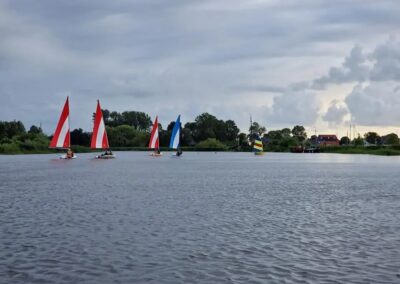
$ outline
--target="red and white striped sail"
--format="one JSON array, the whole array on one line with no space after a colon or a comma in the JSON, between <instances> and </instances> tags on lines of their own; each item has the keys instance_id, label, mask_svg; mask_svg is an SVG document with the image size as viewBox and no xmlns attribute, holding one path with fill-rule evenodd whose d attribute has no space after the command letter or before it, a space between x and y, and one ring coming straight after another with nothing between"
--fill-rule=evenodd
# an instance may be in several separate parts
<instances>
[{"instance_id":1,"label":"red and white striped sail","mask_svg":"<svg viewBox=\"0 0 400 284\"><path fill-rule=\"evenodd\" d=\"M69 114L69 99L68 96L64 106L53 137L50 144L49 148L69 148L70 146L70 135Z\"/></svg>"},{"instance_id":2,"label":"red and white striped sail","mask_svg":"<svg viewBox=\"0 0 400 284\"><path fill-rule=\"evenodd\" d=\"M99 100L97 103L97 107L94 121L94 125L92 137L91 142L91 148L94 149L107 149L109 148L109 144L104 122L103 115L100 105Z\"/></svg>"},{"instance_id":3,"label":"red and white striped sail","mask_svg":"<svg viewBox=\"0 0 400 284\"><path fill-rule=\"evenodd\" d=\"M158 122L158 116L156 116L156 118L154 122L152 130L149 144L148 148L153 149L158 149L159 147L159 139Z\"/></svg>"}]
</instances>

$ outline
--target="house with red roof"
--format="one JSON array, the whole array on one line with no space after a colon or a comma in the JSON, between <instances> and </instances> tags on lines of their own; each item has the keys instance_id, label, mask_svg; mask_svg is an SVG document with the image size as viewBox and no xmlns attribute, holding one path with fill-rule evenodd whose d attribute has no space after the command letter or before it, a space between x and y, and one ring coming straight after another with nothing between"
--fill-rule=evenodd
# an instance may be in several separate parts
<instances>
[{"instance_id":1,"label":"house with red roof","mask_svg":"<svg viewBox=\"0 0 400 284\"><path fill-rule=\"evenodd\" d=\"M339 146L340 144L340 140L336 137L338 136L334 135L329 134L327 135L318 135L317 140L317 144L322 147L331 146Z\"/></svg>"}]
</instances>

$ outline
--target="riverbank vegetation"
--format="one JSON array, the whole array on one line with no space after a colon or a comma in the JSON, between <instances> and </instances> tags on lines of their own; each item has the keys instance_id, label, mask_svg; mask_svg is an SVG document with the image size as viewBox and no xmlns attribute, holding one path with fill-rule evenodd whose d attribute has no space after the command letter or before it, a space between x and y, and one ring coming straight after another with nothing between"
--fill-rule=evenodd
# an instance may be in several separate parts
<instances>
[{"instance_id":1,"label":"riverbank vegetation","mask_svg":"<svg viewBox=\"0 0 400 284\"><path fill-rule=\"evenodd\" d=\"M308 137L304 127L296 124L292 129L288 128L267 131L265 127L256 122L252 123L247 133L241 132L233 120L222 120L208 113L203 113L196 117L194 121L185 123L181 129L181 146L186 151L251 151L251 143L257 136L262 139L265 151L274 152L303 152L309 149L318 149L319 152L332 153L392 155L400 155L399 137L393 133L381 137L375 132L368 132L363 137L359 136L353 139L343 136L340 140L334 135L314 135ZM151 118L145 112L127 111L121 113L104 109L103 114L110 144L114 150L146 150L149 139L152 122ZM0 154L49 153L56 151L48 148L49 142L52 137L45 134L40 127L32 126L27 131L21 121L0 121ZM77 152L89 152L91 133L79 128L71 131L71 140L72 148ZM159 123L160 147L164 150L168 150L169 141L175 122L171 121L165 128Z\"/></svg>"}]
</instances>

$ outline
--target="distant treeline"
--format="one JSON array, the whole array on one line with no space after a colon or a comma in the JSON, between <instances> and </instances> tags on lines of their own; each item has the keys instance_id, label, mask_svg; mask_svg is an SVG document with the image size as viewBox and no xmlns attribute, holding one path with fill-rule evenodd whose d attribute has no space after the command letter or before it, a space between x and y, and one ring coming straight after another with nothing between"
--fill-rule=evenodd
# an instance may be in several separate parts
<instances>
[{"instance_id":1,"label":"distant treeline","mask_svg":"<svg viewBox=\"0 0 400 284\"><path fill-rule=\"evenodd\" d=\"M316 140L316 136L308 137L304 127L296 124L292 129L286 128L275 130L267 131L265 127L254 121L248 130L251 135L241 132L233 120L222 120L208 113L203 113L196 117L193 122L187 122L181 129L181 146L193 150L218 150L251 151L251 143L257 135L262 139L265 151L287 152L293 147L301 145L305 147L312 146ZM138 149L146 147L149 140L152 121L148 114L143 112L131 111L117 112L104 109L103 115L111 147ZM45 153L50 151L48 147L51 136L45 135L40 127L33 125L27 131L21 121L0 121L0 153ZM375 145L399 145L399 137L393 133L381 137L375 132L367 132L363 138L359 136L352 140L345 136L340 139L340 145L362 146L366 144ZM90 146L91 132L86 132L79 128L71 131L71 144L77 146L82 150ZM168 147L170 138L175 122L171 121L165 128L159 123L160 147Z\"/></svg>"},{"instance_id":2,"label":"distant treeline","mask_svg":"<svg viewBox=\"0 0 400 284\"><path fill-rule=\"evenodd\" d=\"M49 137L43 133L39 127L35 126L31 126L27 132L25 127L21 121L0 121L0 154L36 153L45 153L49 152L48 146L49 144Z\"/></svg>"}]
</instances>

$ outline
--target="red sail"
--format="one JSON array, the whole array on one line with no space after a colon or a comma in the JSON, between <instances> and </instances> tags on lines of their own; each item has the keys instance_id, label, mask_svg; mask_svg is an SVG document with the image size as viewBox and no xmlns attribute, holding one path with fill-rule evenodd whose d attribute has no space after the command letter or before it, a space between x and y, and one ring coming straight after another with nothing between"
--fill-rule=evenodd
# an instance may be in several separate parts
<instances>
[{"instance_id":1,"label":"red sail","mask_svg":"<svg viewBox=\"0 0 400 284\"><path fill-rule=\"evenodd\" d=\"M64 106L53 137L50 144L50 148L69 148L70 146L70 136L69 115L69 99L68 96Z\"/></svg>"},{"instance_id":2,"label":"red sail","mask_svg":"<svg viewBox=\"0 0 400 284\"><path fill-rule=\"evenodd\" d=\"M151 134L151 136L148 148L153 149L158 149L159 147L159 143L158 126L158 116L156 116L155 122L154 122Z\"/></svg>"},{"instance_id":3,"label":"red sail","mask_svg":"<svg viewBox=\"0 0 400 284\"><path fill-rule=\"evenodd\" d=\"M107 149L109 148L109 144L104 122L103 115L100 105L99 100L97 103L97 107L94 121L94 125L92 137L91 142L91 148L94 149Z\"/></svg>"}]
</instances>

